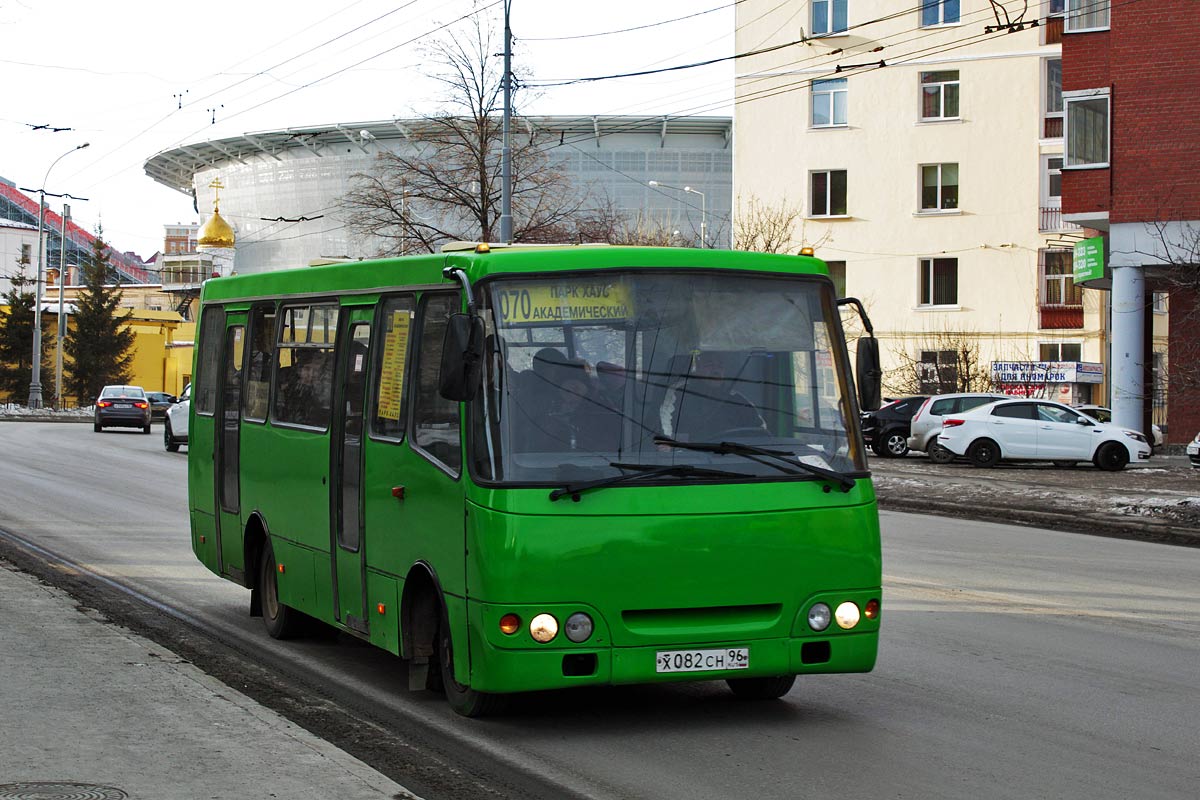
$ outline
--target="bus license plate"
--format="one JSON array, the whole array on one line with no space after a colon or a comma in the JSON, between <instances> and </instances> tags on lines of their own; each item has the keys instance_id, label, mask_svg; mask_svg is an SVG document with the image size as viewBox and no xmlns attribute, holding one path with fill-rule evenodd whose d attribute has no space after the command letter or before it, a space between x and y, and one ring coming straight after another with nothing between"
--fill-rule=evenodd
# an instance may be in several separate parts
<instances>
[{"instance_id":1,"label":"bus license plate","mask_svg":"<svg viewBox=\"0 0 1200 800\"><path fill-rule=\"evenodd\" d=\"M726 648L728 649L661 651L656 652L656 673L668 673L747 669L749 665L749 648Z\"/></svg>"}]
</instances>

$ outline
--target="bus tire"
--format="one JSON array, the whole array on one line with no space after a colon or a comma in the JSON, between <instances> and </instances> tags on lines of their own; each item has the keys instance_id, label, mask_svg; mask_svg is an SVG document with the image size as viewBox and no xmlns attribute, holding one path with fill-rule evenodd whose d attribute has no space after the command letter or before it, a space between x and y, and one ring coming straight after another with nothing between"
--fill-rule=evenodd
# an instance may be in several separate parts
<instances>
[{"instance_id":1,"label":"bus tire","mask_svg":"<svg viewBox=\"0 0 1200 800\"><path fill-rule=\"evenodd\" d=\"M440 680L445 697L453 710L464 717L475 718L494 715L503 711L508 704L509 696L490 693L480 692L458 682L454 676L453 663L453 645L447 617L444 609L438 629L437 652Z\"/></svg>"},{"instance_id":2,"label":"bus tire","mask_svg":"<svg viewBox=\"0 0 1200 800\"><path fill-rule=\"evenodd\" d=\"M781 698L790 691L795 681L795 675L729 679L726 682L735 696L744 700L765 700Z\"/></svg>"},{"instance_id":3,"label":"bus tire","mask_svg":"<svg viewBox=\"0 0 1200 800\"><path fill-rule=\"evenodd\" d=\"M302 634L305 626L305 619L303 614L279 601L274 554L270 539L266 537L259 562L259 586L262 610L262 617L268 634L273 638L283 640L297 637Z\"/></svg>"}]
</instances>

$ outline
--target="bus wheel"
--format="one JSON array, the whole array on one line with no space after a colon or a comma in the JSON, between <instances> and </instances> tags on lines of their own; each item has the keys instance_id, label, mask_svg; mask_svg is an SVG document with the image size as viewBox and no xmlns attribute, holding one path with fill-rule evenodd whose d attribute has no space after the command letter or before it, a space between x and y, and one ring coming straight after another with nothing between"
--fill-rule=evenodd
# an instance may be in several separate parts
<instances>
[{"instance_id":1,"label":"bus wheel","mask_svg":"<svg viewBox=\"0 0 1200 800\"><path fill-rule=\"evenodd\" d=\"M259 588L261 596L262 616L267 632L274 638L283 640L296 637L302 633L304 625L304 615L279 601L276 574L276 564L272 546L268 537L264 543L259 563Z\"/></svg>"},{"instance_id":2,"label":"bus wheel","mask_svg":"<svg viewBox=\"0 0 1200 800\"><path fill-rule=\"evenodd\" d=\"M789 692L795 681L795 675L731 679L726 681L733 694L741 699L750 700L759 700L778 699Z\"/></svg>"},{"instance_id":3,"label":"bus wheel","mask_svg":"<svg viewBox=\"0 0 1200 800\"><path fill-rule=\"evenodd\" d=\"M502 712L507 705L509 696L477 691L459 683L454 676L453 663L453 647L446 614L443 612L441 623L438 630L437 653L442 686L446 699L453 710L460 715L472 718L488 716Z\"/></svg>"}]
</instances>

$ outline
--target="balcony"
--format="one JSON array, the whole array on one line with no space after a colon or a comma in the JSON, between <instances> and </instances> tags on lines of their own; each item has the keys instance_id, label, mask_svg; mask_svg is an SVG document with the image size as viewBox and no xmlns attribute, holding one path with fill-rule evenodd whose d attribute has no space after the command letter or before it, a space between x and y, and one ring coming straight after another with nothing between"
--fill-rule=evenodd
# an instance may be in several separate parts
<instances>
[{"instance_id":1,"label":"balcony","mask_svg":"<svg viewBox=\"0 0 1200 800\"><path fill-rule=\"evenodd\" d=\"M1040 207L1039 220L1039 231L1043 233L1056 232L1062 232L1082 230L1080 226L1072 223L1063 221L1061 207Z\"/></svg>"},{"instance_id":2,"label":"balcony","mask_svg":"<svg viewBox=\"0 0 1200 800\"><path fill-rule=\"evenodd\" d=\"M1044 45L1060 44L1063 38L1064 22L1064 17L1060 16L1051 16L1043 20L1043 27Z\"/></svg>"},{"instance_id":3,"label":"balcony","mask_svg":"<svg viewBox=\"0 0 1200 800\"><path fill-rule=\"evenodd\" d=\"M1039 310L1039 329L1082 329L1084 325L1084 310L1082 305L1075 306L1061 305L1040 305Z\"/></svg>"}]
</instances>

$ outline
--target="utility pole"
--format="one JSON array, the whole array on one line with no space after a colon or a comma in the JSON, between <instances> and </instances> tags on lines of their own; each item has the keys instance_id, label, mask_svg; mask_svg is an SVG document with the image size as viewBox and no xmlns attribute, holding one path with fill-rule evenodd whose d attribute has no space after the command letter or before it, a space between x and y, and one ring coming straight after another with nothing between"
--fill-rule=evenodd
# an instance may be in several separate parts
<instances>
[{"instance_id":1,"label":"utility pole","mask_svg":"<svg viewBox=\"0 0 1200 800\"><path fill-rule=\"evenodd\" d=\"M60 256L58 286L58 315L56 335L55 380L55 408L59 411L63 410L62 388L63 351L65 330L64 291L66 275L67 226L70 218L70 206L64 202L63 208L60 247Z\"/></svg>"},{"instance_id":2,"label":"utility pole","mask_svg":"<svg viewBox=\"0 0 1200 800\"><path fill-rule=\"evenodd\" d=\"M39 191L39 207L38 230L39 236L37 270L35 278L35 298L33 344L32 353L32 376L27 404L30 409L39 409L43 407L43 399L41 383L42 330L41 321L42 285L46 255L44 234L46 185L50 173L55 165L70 153L88 147L90 143L84 143L59 156L48 168Z\"/></svg>"},{"instance_id":3,"label":"utility pole","mask_svg":"<svg viewBox=\"0 0 1200 800\"><path fill-rule=\"evenodd\" d=\"M512 91L510 11L512 0L504 0L504 61L502 82L504 99L502 131L502 155L500 237L504 243L512 243L512 187L510 138Z\"/></svg>"}]
</instances>

